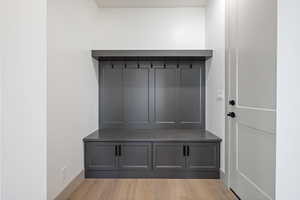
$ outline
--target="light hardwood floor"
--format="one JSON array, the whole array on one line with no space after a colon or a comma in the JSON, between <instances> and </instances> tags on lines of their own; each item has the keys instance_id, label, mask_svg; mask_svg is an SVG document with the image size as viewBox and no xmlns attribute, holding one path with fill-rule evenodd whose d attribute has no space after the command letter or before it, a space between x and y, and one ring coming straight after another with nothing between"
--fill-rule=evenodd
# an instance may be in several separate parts
<instances>
[{"instance_id":1,"label":"light hardwood floor","mask_svg":"<svg viewBox=\"0 0 300 200\"><path fill-rule=\"evenodd\" d=\"M192 179L86 179L71 196L69 200L234 200L236 199L233 194L224 187L220 180Z\"/></svg>"}]
</instances>

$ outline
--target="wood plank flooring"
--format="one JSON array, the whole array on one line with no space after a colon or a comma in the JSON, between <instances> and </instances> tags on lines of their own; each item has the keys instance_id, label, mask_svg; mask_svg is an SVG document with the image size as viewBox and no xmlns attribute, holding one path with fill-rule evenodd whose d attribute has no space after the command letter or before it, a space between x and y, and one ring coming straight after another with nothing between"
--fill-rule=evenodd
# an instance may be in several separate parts
<instances>
[{"instance_id":1,"label":"wood plank flooring","mask_svg":"<svg viewBox=\"0 0 300 200\"><path fill-rule=\"evenodd\" d=\"M231 192L227 190L219 180L193 179L86 179L71 196L69 200L236 200L235 196Z\"/></svg>"}]
</instances>

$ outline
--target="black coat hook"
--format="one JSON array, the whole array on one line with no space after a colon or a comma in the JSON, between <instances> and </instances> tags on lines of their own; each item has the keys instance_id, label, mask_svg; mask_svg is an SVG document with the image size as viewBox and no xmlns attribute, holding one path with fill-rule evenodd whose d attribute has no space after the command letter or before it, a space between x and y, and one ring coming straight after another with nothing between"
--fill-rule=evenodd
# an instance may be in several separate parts
<instances>
[{"instance_id":1,"label":"black coat hook","mask_svg":"<svg viewBox=\"0 0 300 200\"><path fill-rule=\"evenodd\" d=\"M127 64L126 65L125 63L124 68L127 68Z\"/></svg>"},{"instance_id":2,"label":"black coat hook","mask_svg":"<svg viewBox=\"0 0 300 200\"><path fill-rule=\"evenodd\" d=\"M191 63L190 66L191 70L193 67L193 65Z\"/></svg>"},{"instance_id":3,"label":"black coat hook","mask_svg":"<svg viewBox=\"0 0 300 200\"><path fill-rule=\"evenodd\" d=\"M178 70L180 67L178 63L177 66Z\"/></svg>"},{"instance_id":4,"label":"black coat hook","mask_svg":"<svg viewBox=\"0 0 300 200\"><path fill-rule=\"evenodd\" d=\"M114 69L114 64L111 65L112 69Z\"/></svg>"},{"instance_id":5,"label":"black coat hook","mask_svg":"<svg viewBox=\"0 0 300 200\"><path fill-rule=\"evenodd\" d=\"M164 62L164 68L166 68L166 64Z\"/></svg>"}]
</instances>

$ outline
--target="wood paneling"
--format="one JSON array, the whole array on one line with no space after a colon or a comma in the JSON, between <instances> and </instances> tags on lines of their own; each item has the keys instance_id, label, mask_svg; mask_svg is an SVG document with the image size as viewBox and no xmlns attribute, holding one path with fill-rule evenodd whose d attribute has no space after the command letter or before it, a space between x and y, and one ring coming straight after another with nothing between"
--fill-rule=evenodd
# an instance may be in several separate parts
<instances>
[{"instance_id":1,"label":"wood paneling","mask_svg":"<svg viewBox=\"0 0 300 200\"><path fill-rule=\"evenodd\" d=\"M140 123L145 124L149 123L149 69L145 68L137 69L136 68L124 69L124 118L125 122L131 124Z\"/></svg>"},{"instance_id":2,"label":"wood paneling","mask_svg":"<svg viewBox=\"0 0 300 200\"><path fill-rule=\"evenodd\" d=\"M118 166L120 169L124 169L131 170L129 169L138 170L143 169L150 170L152 167L152 152L151 143L147 143L137 142L134 143L132 142L128 143L122 143L121 146L121 151L120 155L118 159Z\"/></svg>"},{"instance_id":3,"label":"wood paneling","mask_svg":"<svg viewBox=\"0 0 300 200\"><path fill-rule=\"evenodd\" d=\"M116 66L113 67L115 68L111 68L111 65L107 65L105 64L102 69L102 80L101 84L100 84L102 88L101 92L101 101L102 105L101 108L102 114L100 118L102 118L103 124L122 124L124 123L123 118L123 86L122 88L123 82L123 69Z\"/></svg>"},{"instance_id":4,"label":"wood paneling","mask_svg":"<svg viewBox=\"0 0 300 200\"><path fill-rule=\"evenodd\" d=\"M153 149L154 150L153 163L155 169L181 169L185 168L185 158L183 154L183 144L181 143L155 143Z\"/></svg>"},{"instance_id":5,"label":"wood paneling","mask_svg":"<svg viewBox=\"0 0 300 200\"><path fill-rule=\"evenodd\" d=\"M179 127L188 128L192 127L205 129L205 63L202 61L162 61L158 60L150 61L127 61L106 61L100 63L100 86L99 90L100 98L99 97L100 105L100 128L177 128Z\"/></svg>"},{"instance_id":6,"label":"wood paneling","mask_svg":"<svg viewBox=\"0 0 300 200\"><path fill-rule=\"evenodd\" d=\"M177 92L177 83L176 74L177 76L176 70L172 69L167 69L161 68L163 69L155 69L155 103L154 102L155 108L155 122L158 123L171 123L175 124L176 122Z\"/></svg>"}]
</instances>

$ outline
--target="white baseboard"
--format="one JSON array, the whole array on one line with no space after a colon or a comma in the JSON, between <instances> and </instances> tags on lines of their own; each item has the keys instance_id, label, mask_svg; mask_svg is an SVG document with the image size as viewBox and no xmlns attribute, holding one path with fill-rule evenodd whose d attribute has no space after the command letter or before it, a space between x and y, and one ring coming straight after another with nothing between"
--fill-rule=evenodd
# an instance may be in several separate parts
<instances>
[{"instance_id":1,"label":"white baseboard","mask_svg":"<svg viewBox=\"0 0 300 200\"><path fill-rule=\"evenodd\" d=\"M224 171L220 169L220 179L224 185L226 185L225 174L225 172Z\"/></svg>"},{"instance_id":2,"label":"white baseboard","mask_svg":"<svg viewBox=\"0 0 300 200\"><path fill-rule=\"evenodd\" d=\"M65 188L55 199L56 200L67 200L70 196L83 181L84 179L84 170L83 170L79 173L80 174L76 176Z\"/></svg>"}]
</instances>

